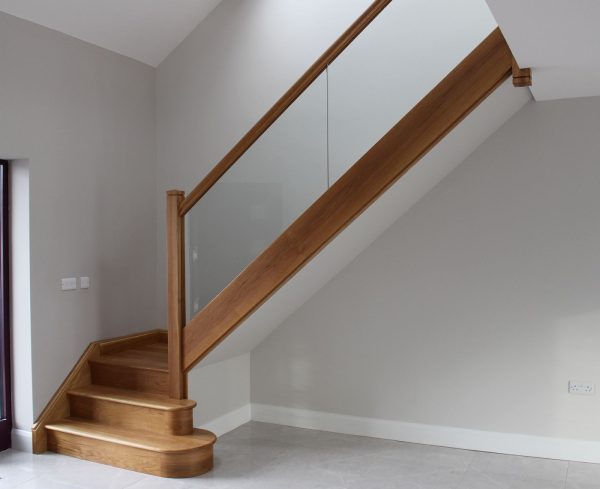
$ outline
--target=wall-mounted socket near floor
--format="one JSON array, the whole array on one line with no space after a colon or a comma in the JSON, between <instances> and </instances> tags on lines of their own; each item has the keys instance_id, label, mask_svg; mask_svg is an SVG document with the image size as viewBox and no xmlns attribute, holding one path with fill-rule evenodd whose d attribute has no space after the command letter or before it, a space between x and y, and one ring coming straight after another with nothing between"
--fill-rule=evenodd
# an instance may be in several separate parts
<instances>
[{"instance_id":1,"label":"wall-mounted socket near floor","mask_svg":"<svg viewBox=\"0 0 600 489\"><path fill-rule=\"evenodd\" d=\"M77 288L77 279L75 278L65 278L61 279L61 290L65 291L78 289Z\"/></svg>"},{"instance_id":2,"label":"wall-mounted socket near floor","mask_svg":"<svg viewBox=\"0 0 600 489\"><path fill-rule=\"evenodd\" d=\"M595 395L595 386L592 382L578 381L569 381L569 393L579 395Z\"/></svg>"}]
</instances>

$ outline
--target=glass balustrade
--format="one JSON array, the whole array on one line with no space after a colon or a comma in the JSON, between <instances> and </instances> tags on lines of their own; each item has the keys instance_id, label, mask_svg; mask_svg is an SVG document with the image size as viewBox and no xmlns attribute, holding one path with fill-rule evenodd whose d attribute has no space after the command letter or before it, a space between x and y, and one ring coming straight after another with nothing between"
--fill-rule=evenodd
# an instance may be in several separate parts
<instances>
[{"instance_id":1,"label":"glass balustrade","mask_svg":"<svg viewBox=\"0 0 600 489\"><path fill-rule=\"evenodd\" d=\"M186 215L186 303L188 321L205 306L312 204L489 34L497 26L484 0L393 0L383 11L221 178Z\"/></svg>"}]
</instances>

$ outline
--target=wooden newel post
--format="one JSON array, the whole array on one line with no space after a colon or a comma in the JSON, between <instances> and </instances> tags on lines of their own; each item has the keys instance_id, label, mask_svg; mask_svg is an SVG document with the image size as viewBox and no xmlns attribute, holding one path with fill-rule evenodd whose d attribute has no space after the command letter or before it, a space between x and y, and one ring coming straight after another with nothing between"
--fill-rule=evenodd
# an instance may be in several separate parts
<instances>
[{"instance_id":1,"label":"wooden newel post","mask_svg":"<svg viewBox=\"0 0 600 489\"><path fill-rule=\"evenodd\" d=\"M169 386L169 397L176 399L187 399L187 377L183 370L183 345L182 340L185 323L185 288L184 243L184 219L179 212L180 204L184 198L184 191L172 190L167 192L167 296L168 352Z\"/></svg>"}]
</instances>

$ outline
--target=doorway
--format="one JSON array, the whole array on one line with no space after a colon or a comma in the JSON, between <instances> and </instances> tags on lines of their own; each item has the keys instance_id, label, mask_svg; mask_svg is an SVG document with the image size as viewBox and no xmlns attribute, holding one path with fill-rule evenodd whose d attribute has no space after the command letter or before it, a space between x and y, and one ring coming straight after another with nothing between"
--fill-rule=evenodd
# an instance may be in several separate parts
<instances>
[{"instance_id":1,"label":"doorway","mask_svg":"<svg viewBox=\"0 0 600 489\"><path fill-rule=\"evenodd\" d=\"M9 234L8 218L9 212L8 205L8 162L0 159L0 451L9 448L11 444L12 412L11 397L10 348L9 285L9 270L8 266L9 252Z\"/></svg>"}]
</instances>

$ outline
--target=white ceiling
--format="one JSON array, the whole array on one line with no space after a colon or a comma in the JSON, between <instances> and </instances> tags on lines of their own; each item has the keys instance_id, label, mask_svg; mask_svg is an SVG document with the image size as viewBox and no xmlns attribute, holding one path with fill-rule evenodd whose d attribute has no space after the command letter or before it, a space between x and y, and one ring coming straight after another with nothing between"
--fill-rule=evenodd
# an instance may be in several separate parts
<instances>
[{"instance_id":1,"label":"white ceiling","mask_svg":"<svg viewBox=\"0 0 600 489\"><path fill-rule=\"evenodd\" d=\"M132 58L156 67L212 10L222 0L0 0L0 11L28 20Z\"/></svg>"},{"instance_id":2,"label":"white ceiling","mask_svg":"<svg viewBox=\"0 0 600 489\"><path fill-rule=\"evenodd\" d=\"M600 95L600 1L596 0L486 0L521 67L531 67L533 78L532 92L536 100L543 100Z\"/></svg>"}]
</instances>

